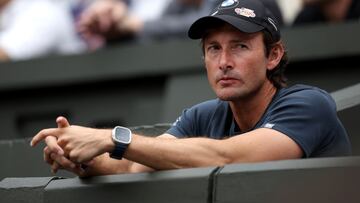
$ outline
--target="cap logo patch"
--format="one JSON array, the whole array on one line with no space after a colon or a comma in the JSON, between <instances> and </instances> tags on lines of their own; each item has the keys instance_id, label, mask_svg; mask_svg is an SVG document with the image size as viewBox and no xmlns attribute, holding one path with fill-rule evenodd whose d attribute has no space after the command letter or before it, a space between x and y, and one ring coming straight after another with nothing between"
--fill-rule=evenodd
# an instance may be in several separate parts
<instances>
[{"instance_id":1,"label":"cap logo patch","mask_svg":"<svg viewBox=\"0 0 360 203\"><path fill-rule=\"evenodd\" d=\"M224 1L223 1L220 7L228 7L232 6L238 2L238 0L226 0Z\"/></svg>"},{"instance_id":2,"label":"cap logo patch","mask_svg":"<svg viewBox=\"0 0 360 203\"><path fill-rule=\"evenodd\" d=\"M255 10L252 10L247 8L241 7L243 8L236 8L235 11L238 15L244 16L249 18L249 17L253 18L257 16L256 15L254 11Z\"/></svg>"}]
</instances>

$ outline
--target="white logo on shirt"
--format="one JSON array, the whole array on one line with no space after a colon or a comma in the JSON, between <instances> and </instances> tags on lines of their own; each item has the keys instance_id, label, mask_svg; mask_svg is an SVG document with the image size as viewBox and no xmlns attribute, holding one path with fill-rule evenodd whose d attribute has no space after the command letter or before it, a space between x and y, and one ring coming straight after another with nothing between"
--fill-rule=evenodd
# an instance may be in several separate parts
<instances>
[{"instance_id":1,"label":"white logo on shirt","mask_svg":"<svg viewBox=\"0 0 360 203\"><path fill-rule=\"evenodd\" d=\"M263 126L266 128L272 129L275 124L267 123Z\"/></svg>"},{"instance_id":2,"label":"white logo on shirt","mask_svg":"<svg viewBox=\"0 0 360 203\"><path fill-rule=\"evenodd\" d=\"M181 116L179 117L178 117L176 121L172 124L172 126L176 126L178 122L182 121L181 120Z\"/></svg>"}]
</instances>

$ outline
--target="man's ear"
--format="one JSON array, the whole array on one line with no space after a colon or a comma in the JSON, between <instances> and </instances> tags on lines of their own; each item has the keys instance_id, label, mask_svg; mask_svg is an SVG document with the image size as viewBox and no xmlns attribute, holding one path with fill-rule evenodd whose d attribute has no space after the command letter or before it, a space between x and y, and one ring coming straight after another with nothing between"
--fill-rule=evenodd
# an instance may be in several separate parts
<instances>
[{"instance_id":1,"label":"man's ear","mask_svg":"<svg viewBox=\"0 0 360 203\"><path fill-rule=\"evenodd\" d=\"M283 44L281 42L277 42L272 48L269 55L268 60L267 69L270 70L274 69L280 62L285 52L285 50Z\"/></svg>"}]
</instances>

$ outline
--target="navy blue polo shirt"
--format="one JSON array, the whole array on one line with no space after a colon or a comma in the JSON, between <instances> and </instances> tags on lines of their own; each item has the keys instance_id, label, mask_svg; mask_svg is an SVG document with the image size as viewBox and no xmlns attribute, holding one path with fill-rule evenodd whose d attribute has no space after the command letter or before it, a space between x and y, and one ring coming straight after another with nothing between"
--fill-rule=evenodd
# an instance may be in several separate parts
<instances>
[{"instance_id":1,"label":"navy blue polo shirt","mask_svg":"<svg viewBox=\"0 0 360 203\"><path fill-rule=\"evenodd\" d=\"M314 157L345 156L351 154L351 146L346 131L337 116L336 105L334 101L328 93L318 88L304 85L295 85L291 87L279 89L261 118L252 130L260 128L270 128L283 133L295 141L302 149L304 153L304 157ZM215 139L222 139L231 136L239 136L243 133L234 120L232 112L228 102L217 99L213 99L196 105L188 109L184 110L182 114L167 132L172 135L179 138L192 137L207 137Z\"/></svg>"}]
</instances>

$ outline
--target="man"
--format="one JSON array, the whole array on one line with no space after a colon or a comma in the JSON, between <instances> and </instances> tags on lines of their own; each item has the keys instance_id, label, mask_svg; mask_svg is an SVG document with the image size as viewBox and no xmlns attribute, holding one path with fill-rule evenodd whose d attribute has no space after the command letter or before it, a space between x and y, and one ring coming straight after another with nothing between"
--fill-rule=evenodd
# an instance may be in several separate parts
<instances>
[{"instance_id":1,"label":"man","mask_svg":"<svg viewBox=\"0 0 360 203\"><path fill-rule=\"evenodd\" d=\"M216 166L234 163L330 156L344 156L350 154L350 144L346 133L336 114L335 103L328 94L318 88L301 85L288 88L283 87L286 81L283 74L286 63L286 56L276 21L260 1L253 0L226 0L209 16L201 18L190 27L189 36L193 39L202 39L204 58L209 82L219 99L209 101L196 105L185 111L166 133L156 138L145 137L131 133L127 128L117 127L112 130L96 129L70 125L64 117L57 118L58 128L41 130L33 139L30 145L35 146L40 140L45 140L44 159L52 166L53 172L62 167L81 176L134 172L192 167Z\"/></svg>"}]
</instances>

